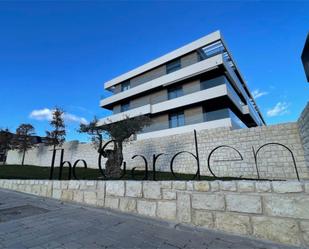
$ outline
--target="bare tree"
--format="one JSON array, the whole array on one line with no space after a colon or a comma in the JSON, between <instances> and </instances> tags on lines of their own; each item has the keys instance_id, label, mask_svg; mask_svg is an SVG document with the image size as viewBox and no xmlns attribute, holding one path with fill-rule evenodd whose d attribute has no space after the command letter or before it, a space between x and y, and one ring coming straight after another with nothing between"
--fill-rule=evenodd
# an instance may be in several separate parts
<instances>
[{"instance_id":1,"label":"bare tree","mask_svg":"<svg viewBox=\"0 0 309 249\"><path fill-rule=\"evenodd\" d=\"M57 146L61 147L65 140L66 131L65 128L64 117L64 112L61 108L57 107L53 110L52 117L52 121L51 119L50 124L53 128L53 130L51 131L46 131L46 138L47 138L45 143L48 145L53 146L53 151L54 149L55 151Z\"/></svg>"},{"instance_id":2,"label":"bare tree","mask_svg":"<svg viewBox=\"0 0 309 249\"><path fill-rule=\"evenodd\" d=\"M112 123L112 122L105 124L99 126L98 121L96 118L91 122L87 125L83 124L80 125L80 132L84 132L92 136L92 141L95 141L98 145L98 152L103 154L104 157L107 157L107 161L105 165L105 173L107 177L115 178L121 176L121 167L123 160L123 143L131 137L142 130L146 126L150 125L151 121L148 116L141 116L130 118L128 116L123 120L118 122ZM102 151L102 144L104 135L108 136L110 139L114 140L114 146L113 150Z\"/></svg>"},{"instance_id":3,"label":"bare tree","mask_svg":"<svg viewBox=\"0 0 309 249\"><path fill-rule=\"evenodd\" d=\"M25 155L27 151L35 146L35 139L32 137L35 135L35 131L34 127L30 124L21 124L16 130L16 134L13 139L13 148L18 150L21 153L23 153L21 165L25 165L24 164Z\"/></svg>"},{"instance_id":4,"label":"bare tree","mask_svg":"<svg viewBox=\"0 0 309 249\"><path fill-rule=\"evenodd\" d=\"M2 150L3 154L3 165L5 162L6 154L8 150L12 148L13 144L13 134L7 129L0 129L0 153Z\"/></svg>"}]
</instances>

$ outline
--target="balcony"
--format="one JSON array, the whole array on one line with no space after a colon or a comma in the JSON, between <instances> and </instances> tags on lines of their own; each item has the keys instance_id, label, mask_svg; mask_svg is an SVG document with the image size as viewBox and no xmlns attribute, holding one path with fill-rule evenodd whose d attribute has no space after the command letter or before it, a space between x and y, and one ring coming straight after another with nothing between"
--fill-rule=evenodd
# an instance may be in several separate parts
<instances>
[{"instance_id":1,"label":"balcony","mask_svg":"<svg viewBox=\"0 0 309 249\"><path fill-rule=\"evenodd\" d=\"M184 80L213 69L218 67L218 66L223 64L223 57L221 54L210 58L194 64L181 69L169 74L160 77L132 88L124 92L119 93L104 99L100 101L100 107L106 108L116 103L116 102L124 100L133 96L150 90L162 86L167 86L180 81Z\"/></svg>"},{"instance_id":2,"label":"balcony","mask_svg":"<svg viewBox=\"0 0 309 249\"><path fill-rule=\"evenodd\" d=\"M115 114L100 120L99 123L100 124L115 122L120 121L124 119L128 116L131 117L135 117L141 115L151 114L155 114L175 109L180 107L184 107L220 97L228 96L232 102L233 102L240 112L243 112L243 105L240 99L236 93L231 86L227 83L223 83L223 84L200 91L185 95L184 96L161 102L153 105L149 104L120 113Z\"/></svg>"},{"instance_id":3,"label":"balcony","mask_svg":"<svg viewBox=\"0 0 309 249\"><path fill-rule=\"evenodd\" d=\"M151 112L151 105L149 104L147 105L146 105L123 112L112 115L105 118L100 119L98 123L98 126L110 123L112 123L120 121L128 117L130 117L130 118L142 115L150 114Z\"/></svg>"},{"instance_id":4,"label":"balcony","mask_svg":"<svg viewBox=\"0 0 309 249\"><path fill-rule=\"evenodd\" d=\"M178 127L165 129L161 130L137 134L137 139L140 140L152 138L162 137L166 136L175 135L183 133L192 132L195 130L199 131L200 130L217 128L222 127L229 127L233 128L233 124L231 118L225 118L223 119L222 119L211 121L200 123Z\"/></svg>"}]
</instances>

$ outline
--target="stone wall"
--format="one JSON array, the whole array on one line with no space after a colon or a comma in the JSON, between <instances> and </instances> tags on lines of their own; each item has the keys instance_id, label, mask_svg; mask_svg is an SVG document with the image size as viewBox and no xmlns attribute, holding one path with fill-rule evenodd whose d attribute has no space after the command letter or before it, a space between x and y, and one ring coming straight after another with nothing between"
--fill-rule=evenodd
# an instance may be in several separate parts
<instances>
[{"instance_id":1,"label":"stone wall","mask_svg":"<svg viewBox=\"0 0 309 249\"><path fill-rule=\"evenodd\" d=\"M87 164L92 168L98 168L97 163L97 158L98 158L96 149L90 144L82 143L77 142L79 141L68 142L64 143L63 147L64 151L64 160L67 161L73 162L81 158L87 161ZM25 158L25 165L49 166L51 165L52 153L52 146L44 146L42 143L35 148L27 151ZM22 160L22 154L17 151L9 151L7 158L7 164L20 164ZM60 151L58 151L56 155L55 164L59 167L60 157Z\"/></svg>"},{"instance_id":2,"label":"stone wall","mask_svg":"<svg viewBox=\"0 0 309 249\"><path fill-rule=\"evenodd\" d=\"M178 223L189 224L196 226L264 239L286 244L309 246L309 182L285 181L214 181L210 182L204 181L164 181L160 182L138 181L59 181L38 180L0 180L0 187L4 188L57 199L65 201L81 203L99 207L112 209L167 220Z\"/></svg>"},{"instance_id":3,"label":"stone wall","mask_svg":"<svg viewBox=\"0 0 309 249\"><path fill-rule=\"evenodd\" d=\"M297 123L288 123L277 125L251 128L246 129L232 130L228 128L222 128L197 131L198 148L201 167L201 173L205 175L210 175L207 165L208 157L212 150L221 145L227 145L234 148L220 148L213 153L210 159L211 170L218 176L252 177L257 178L257 173L253 150L256 151L263 145L269 143L279 143L288 147L293 153L299 174L301 179L309 179L309 167L305 165L304 152L300 137ZM147 158L149 166L152 167L152 154L166 153L158 159L156 169L162 171L170 171L170 163L171 159L177 152L184 151L188 151L195 154L194 132L160 138L155 138L129 142L124 147L124 156L128 168L139 167L143 170L143 162L141 158L131 159L133 155L142 154ZM284 147L277 145L269 145L262 148L257 155L257 163L261 178L274 179L296 179L296 174L292 158L290 152ZM76 142L71 142L64 145L65 153L64 159L73 162L80 158L85 159L90 167L97 168L97 164L98 154L91 144L80 144ZM42 146L28 152L25 159L25 164L48 166L50 165L52 155L51 148ZM187 153L179 155L175 160L174 171L184 173L196 173L196 163L194 157ZM9 151L7 164L19 164L22 156L15 151ZM59 153L55 161L59 164ZM244 160L239 160L241 155Z\"/></svg>"},{"instance_id":4,"label":"stone wall","mask_svg":"<svg viewBox=\"0 0 309 249\"><path fill-rule=\"evenodd\" d=\"M307 105L303 111L298 121L299 131L301 139L303 146L305 159L307 167L309 168L309 103L308 101Z\"/></svg>"}]
</instances>

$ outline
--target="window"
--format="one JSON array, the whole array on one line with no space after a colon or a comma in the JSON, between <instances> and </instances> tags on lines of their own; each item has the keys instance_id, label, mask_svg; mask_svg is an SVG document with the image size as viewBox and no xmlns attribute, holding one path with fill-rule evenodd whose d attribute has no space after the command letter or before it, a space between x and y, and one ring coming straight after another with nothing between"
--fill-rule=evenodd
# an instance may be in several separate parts
<instances>
[{"instance_id":1,"label":"window","mask_svg":"<svg viewBox=\"0 0 309 249\"><path fill-rule=\"evenodd\" d=\"M201 90L203 90L208 89L214 87L227 83L228 81L225 76L218 76L220 77L211 78L213 79L201 80L200 84L201 88Z\"/></svg>"},{"instance_id":2,"label":"window","mask_svg":"<svg viewBox=\"0 0 309 249\"><path fill-rule=\"evenodd\" d=\"M168 89L168 99L172 99L183 96L183 91L182 86L179 86L175 87Z\"/></svg>"},{"instance_id":3,"label":"window","mask_svg":"<svg viewBox=\"0 0 309 249\"><path fill-rule=\"evenodd\" d=\"M121 112L124 112L129 110L130 106L130 102L126 102L126 103L121 104Z\"/></svg>"},{"instance_id":4,"label":"window","mask_svg":"<svg viewBox=\"0 0 309 249\"><path fill-rule=\"evenodd\" d=\"M181 69L181 64L180 59L175 59L177 60L174 60L166 64L166 73L168 74L178 70Z\"/></svg>"},{"instance_id":5,"label":"window","mask_svg":"<svg viewBox=\"0 0 309 249\"><path fill-rule=\"evenodd\" d=\"M213 43L202 48L202 52L203 51L206 58L210 58L211 57L219 54L225 52L225 48L221 41L216 41L218 42Z\"/></svg>"},{"instance_id":6,"label":"window","mask_svg":"<svg viewBox=\"0 0 309 249\"><path fill-rule=\"evenodd\" d=\"M204 108L204 121L211 121L227 118L231 115L229 115L229 110L227 109L223 109L211 111L206 111Z\"/></svg>"},{"instance_id":7,"label":"window","mask_svg":"<svg viewBox=\"0 0 309 249\"><path fill-rule=\"evenodd\" d=\"M126 90L130 89L130 81L126 81L122 83L121 84L121 91L126 91Z\"/></svg>"},{"instance_id":8,"label":"window","mask_svg":"<svg viewBox=\"0 0 309 249\"><path fill-rule=\"evenodd\" d=\"M182 111L178 111L180 112L176 112L169 115L169 128L172 128L181 126L185 125L185 121L184 112Z\"/></svg>"}]
</instances>

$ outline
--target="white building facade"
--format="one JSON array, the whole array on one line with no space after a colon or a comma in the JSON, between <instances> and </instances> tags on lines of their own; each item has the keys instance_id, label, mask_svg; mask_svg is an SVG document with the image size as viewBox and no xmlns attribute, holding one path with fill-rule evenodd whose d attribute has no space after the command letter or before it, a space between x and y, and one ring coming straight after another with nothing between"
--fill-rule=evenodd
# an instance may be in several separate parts
<instances>
[{"instance_id":1,"label":"white building facade","mask_svg":"<svg viewBox=\"0 0 309 249\"><path fill-rule=\"evenodd\" d=\"M137 139L142 139L177 134L190 131L222 127L240 128L260 126L265 125L264 120L240 72L227 47L220 32L216 31L210 34L141 66L117 77L105 83L104 88L114 94L100 101L100 106L113 112L110 116L100 119L100 124L120 121L128 116L133 117L141 115L147 115L152 119L152 124L144 129L141 133L137 135Z\"/></svg>"}]
</instances>

